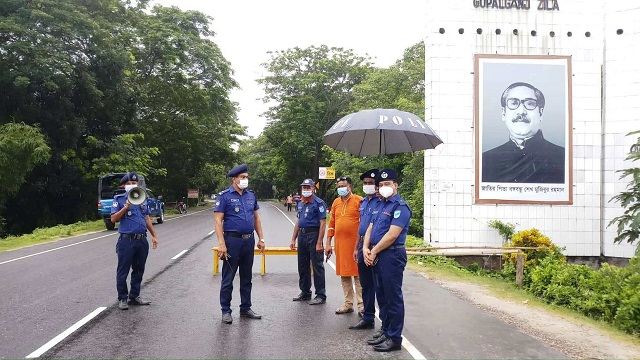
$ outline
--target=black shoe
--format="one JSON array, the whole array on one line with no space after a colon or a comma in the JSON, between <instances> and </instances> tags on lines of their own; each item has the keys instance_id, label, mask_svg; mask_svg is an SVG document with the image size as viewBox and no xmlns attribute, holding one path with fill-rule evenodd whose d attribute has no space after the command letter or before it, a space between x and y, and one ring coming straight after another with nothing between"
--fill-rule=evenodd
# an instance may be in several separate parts
<instances>
[{"instance_id":1,"label":"black shoe","mask_svg":"<svg viewBox=\"0 0 640 360\"><path fill-rule=\"evenodd\" d=\"M152 302L143 299L139 296L132 299L130 298L128 302L129 305L150 305L151 303Z\"/></svg>"},{"instance_id":2,"label":"black shoe","mask_svg":"<svg viewBox=\"0 0 640 360\"><path fill-rule=\"evenodd\" d=\"M313 300L309 302L309 305L315 305L324 304L326 303L326 299L316 296Z\"/></svg>"},{"instance_id":3,"label":"black shoe","mask_svg":"<svg viewBox=\"0 0 640 360\"><path fill-rule=\"evenodd\" d=\"M223 313L221 322L225 324L232 324L233 320L231 314L232 313Z\"/></svg>"},{"instance_id":4,"label":"black shoe","mask_svg":"<svg viewBox=\"0 0 640 360\"><path fill-rule=\"evenodd\" d=\"M369 323L370 322L365 322L364 320L360 320L357 324L349 326L349 329L357 330L366 329L372 329L374 328L374 324L373 322Z\"/></svg>"},{"instance_id":5,"label":"black shoe","mask_svg":"<svg viewBox=\"0 0 640 360\"><path fill-rule=\"evenodd\" d=\"M118 305L120 310L128 310L129 308L128 303L127 305L127 300L123 299L121 300L119 300L119 305Z\"/></svg>"},{"instance_id":6,"label":"black shoe","mask_svg":"<svg viewBox=\"0 0 640 360\"><path fill-rule=\"evenodd\" d=\"M311 299L311 295L309 294L300 293L297 297L293 298L293 301L304 301L309 300Z\"/></svg>"},{"instance_id":7,"label":"black shoe","mask_svg":"<svg viewBox=\"0 0 640 360\"><path fill-rule=\"evenodd\" d=\"M380 344L386 341L387 339L387 338L384 334L379 337L374 339L371 339L367 340L367 344L372 346Z\"/></svg>"},{"instance_id":8,"label":"black shoe","mask_svg":"<svg viewBox=\"0 0 640 360\"><path fill-rule=\"evenodd\" d=\"M373 347L374 350L380 352L387 352L392 351L399 350L401 349L401 345L400 343L396 343L392 340L390 339L386 339L385 341Z\"/></svg>"},{"instance_id":9,"label":"black shoe","mask_svg":"<svg viewBox=\"0 0 640 360\"><path fill-rule=\"evenodd\" d=\"M248 311L244 312L240 312L240 316L252 319L260 319L263 317L260 315L256 314L253 310L249 309Z\"/></svg>"},{"instance_id":10,"label":"black shoe","mask_svg":"<svg viewBox=\"0 0 640 360\"><path fill-rule=\"evenodd\" d=\"M382 336L384 333L382 328L379 328L377 331L372 334L372 336L371 340L376 339Z\"/></svg>"}]
</instances>

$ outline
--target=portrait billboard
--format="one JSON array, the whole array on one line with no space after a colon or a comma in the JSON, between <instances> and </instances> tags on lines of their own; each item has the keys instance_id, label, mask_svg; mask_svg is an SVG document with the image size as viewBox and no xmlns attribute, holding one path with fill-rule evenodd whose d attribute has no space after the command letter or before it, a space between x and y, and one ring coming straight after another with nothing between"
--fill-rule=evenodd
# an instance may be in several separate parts
<instances>
[{"instance_id":1,"label":"portrait billboard","mask_svg":"<svg viewBox=\"0 0 640 360\"><path fill-rule=\"evenodd\" d=\"M571 56L539 56L491 55L475 54L475 123L476 147L475 166L476 170L475 203L529 203L572 204L572 116L571 85Z\"/></svg>"}]
</instances>

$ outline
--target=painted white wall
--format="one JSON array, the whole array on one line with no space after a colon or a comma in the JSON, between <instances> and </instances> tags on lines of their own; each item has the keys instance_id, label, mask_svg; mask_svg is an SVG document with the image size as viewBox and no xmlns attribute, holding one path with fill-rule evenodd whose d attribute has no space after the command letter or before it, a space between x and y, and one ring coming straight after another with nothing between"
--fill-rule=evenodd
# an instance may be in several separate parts
<instances>
[{"instance_id":1,"label":"painted white wall","mask_svg":"<svg viewBox=\"0 0 640 360\"><path fill-rule=\"evenodd\" d=\"M631 257L636 247L625 244L614 244L615 227L606 228L611 218L621 213L619 205L607 201L622 190L628 182L619 180L615 171L629 165L624 159L633 141L623 134L640 129L640 122L634 119L636 107L640 107L640 66L630 54L640 43L640 24L635 20L640 14L640 6L629 0L609 0L602 2L586 0L559 0L560 11L539 11L535 9L539 1L531 1L532 9L527 11L512 9L475 9L472 0L443 1L427 0L426 69L426 120L445 142L436 149L425 152L425 240L435 246L501 245L502 240L494 229L488 227L487 222L496 219L517 224L517 230L537 228L565 250L565 254L571 256L599 256L602 238L605 256ZM474 57L475 53L525 55L572 55L573 80L573 205L501 205L474 204L475 157L474 114ZM603 67L606 81L604 123L601 90ZM616 35L617 28L624 28L623 35ZM530 36L530 30L537 30L538 36ZM519 36L512 35L513 29L519 29ZM476 34L477 27L484 29L481 35ZM501 35L494 34L497 27L503 31ZM457 33L459 28L464 28L464 34ZM441 28L445 29L444 35L437 32ZM555 31L555 37L549 36L550 31Z\"/></svg>"}]
</instances>

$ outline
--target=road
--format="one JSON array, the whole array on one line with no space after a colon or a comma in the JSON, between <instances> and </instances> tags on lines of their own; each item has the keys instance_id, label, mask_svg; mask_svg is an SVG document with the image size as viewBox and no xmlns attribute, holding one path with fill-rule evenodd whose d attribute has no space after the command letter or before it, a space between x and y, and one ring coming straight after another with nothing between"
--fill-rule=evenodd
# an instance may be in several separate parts
<instances>
[{"instance_id":1,"label":"road","mask_svg":"<svg viewBox=\"0 0 640 360\"><path fill-rule=\"evenodd\" d=\"M0 300L0 358L44 357L49 358L457 358L566 358L562 354L474 306L412 271L405 271L404 288L406 311L404 348L400 351L384 354L373 352L365 341L372 331L350 331L347 326L358 321L357 314L335 315L334 311L343 303L339 278L331 266L327 266L327 305L315 306L290 301L299 292L296 256L267 256L267 275L260 276L260 258L254 262L253 309L264 316L260 321L239 318L238 277L235 282L232 304L234 323L230 325L221 324L219 300L220 275L212 276L212 248L217 242L213 233L213 212L209 209L167 218L164 224L156 225L160 248L150 251L141 294L153 302L151 306L133 307L127 311L117 309L115 282L116 257L115 252L116 232L103 231L22 249L0 253L0 281L3 291ZM267 246L287 246L291 237L293 213L276 204L262 202L260 211ZM64 332L89 314L98 314L66 338Z\"/></svg>"}]
</instances>

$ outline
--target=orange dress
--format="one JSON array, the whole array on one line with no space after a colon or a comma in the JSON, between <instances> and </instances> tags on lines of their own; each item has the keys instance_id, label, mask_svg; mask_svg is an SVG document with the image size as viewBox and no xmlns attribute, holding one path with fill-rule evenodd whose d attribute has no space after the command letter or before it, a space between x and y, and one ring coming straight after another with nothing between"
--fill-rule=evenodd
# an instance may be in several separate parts
<instances>
[{"instance_id":1,"label":"orange dress","mask_svg":"<svg viewBox=\"0 0 640 360\"><path fill-rule=\"evenodd\" d=\"M345 201L340 197L336 198L331 207L330 218L328 224L328 232L327 236L333 236L336 264L336 274L340 276L358 276L357 262L353 258L353 254L357 241L359 240L358 231L360 216L359 211L359 207L362 197L352 193Z\"/></svg>"}]
</instances>

